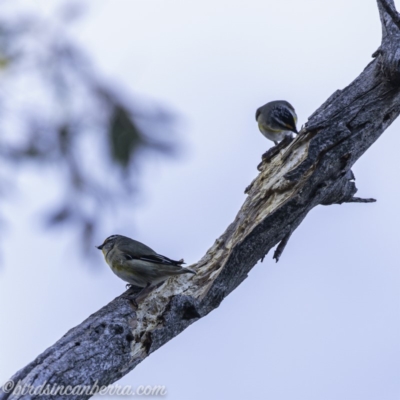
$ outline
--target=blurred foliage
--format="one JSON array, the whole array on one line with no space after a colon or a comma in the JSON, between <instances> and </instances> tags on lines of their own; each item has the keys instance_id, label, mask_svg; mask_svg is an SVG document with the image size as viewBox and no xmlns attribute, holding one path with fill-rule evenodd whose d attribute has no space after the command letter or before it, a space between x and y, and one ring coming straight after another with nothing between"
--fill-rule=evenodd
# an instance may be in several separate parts
<instances>
[{"instance_id":1,"label":"blurred foliage","mask_svg":"<svg viewBox=\"0 0 400 400\"><path fill-rule=\"evenodd\" d=\"M94 233L101 227L104 218L117 206L119 201L133 195L137 186L138 163L143 164L147 158L139 156L146 151L153 151L164 154L174 152L173 117L163 110L141 106L115 90L102 78L98 75L83 52L69 39L65 29L79 14L79 6L64 7L58 15L46 19L36 13L21 12L22 8L0 0L0 49L0 164L16 173L17 169L38 165L38 173L48 168L57 175L62 199L46 217L49 226L70 224L80 235L79 240L87 250L93 243ZM11 182L0 176L0 190ZM41 194L45 203L46 193Z\"/></svg>"}]
</instances>

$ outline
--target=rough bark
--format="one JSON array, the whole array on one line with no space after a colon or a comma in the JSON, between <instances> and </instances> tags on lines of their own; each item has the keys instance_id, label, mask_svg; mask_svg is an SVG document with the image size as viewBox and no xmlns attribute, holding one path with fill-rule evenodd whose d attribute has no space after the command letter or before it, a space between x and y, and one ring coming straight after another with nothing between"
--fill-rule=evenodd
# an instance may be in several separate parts
<instances>
[{"instance_id":1,"label":"rough bark","mask_svg":"<svg viewBox=\"0 0 400 400\"><path fill-rule=\"evenodd\" d=\"M259 174L246 190L248 196L233 222L199 262L191 267L197 271L197 276L172 279L153 291L137 309L126 299L119 297L68 332L56 343L13 376L13 380L36 386L44 383L66 385L90 385L97 381L99 385L111 384L129 372L149 355L200 318L204 317L244 280L251 268L278 243L274 258L278 261L291 235L314 206L359 202L369 202L375 200L353 197L357 191L351 167L395 119L400 111L400 40L400 15L395 11L393 0L378 0L383 35L381 46L373 55L374 59L348 87L337 91L312 115L298 136L291 142L281 146L262 161ZM0 400L28 397L0 392ZM69 396L71 400L88 396Z\"/></svg>"}]
</instances>

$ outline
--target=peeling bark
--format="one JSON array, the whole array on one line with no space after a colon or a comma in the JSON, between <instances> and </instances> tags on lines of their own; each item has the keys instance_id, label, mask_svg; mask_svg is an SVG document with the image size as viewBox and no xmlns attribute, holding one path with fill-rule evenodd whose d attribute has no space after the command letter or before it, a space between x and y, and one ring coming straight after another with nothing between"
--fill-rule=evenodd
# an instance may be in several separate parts
<instances>
[{"instance_id":1,"label":"peeling bark","mask_svg":"<svg viewBox=\"0 0 400 400\"><path fill-rule=\"evenodd\" d=\"M244 280L253 266L278 244L274 257L278 262L291 235L312 208L318 205L371 202L376 200L353 197L357 191L351 167L395 119L400 111L400 15L395 11L393 0L378 0L383 34L381 46L373 55L374 59L347 88L335 92L311 117L295 139L279 145L266 155L259 166L260 173L246 190L248 196L233 222L198 263L189 267L198 271L196 276L182 276L171 279L153 292L136 308L126 299L120 296L73 329L31 363L14 375L11 379L35 386L45 383L64 385L90 385L97 381L99 385L111 384L129 372L149 355L200 318L219 306L222 300ZM9 394L0 390L0 400L30 397ZM87 398L89 396L67 396L71 399Z\"/></svg>"}]
</instances>

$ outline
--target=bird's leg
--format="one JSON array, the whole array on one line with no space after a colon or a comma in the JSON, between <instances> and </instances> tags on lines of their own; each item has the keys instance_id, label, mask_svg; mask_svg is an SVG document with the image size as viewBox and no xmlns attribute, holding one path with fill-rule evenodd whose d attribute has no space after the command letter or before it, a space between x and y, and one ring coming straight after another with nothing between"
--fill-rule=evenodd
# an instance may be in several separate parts
<instances>
[{"instance_id":1,"label":"bird's leg","mask_svg":"<svg viewBox=\"0 0 400 400\"><path fill-rule=\"evenodd\" d=\"M132 302L137 308L137 304L135 300L136 296L142 292L143 288L132 284L127 283L126 286L127 291L120 297L125 298L132 301Z\"/></svg>"},{"instance_id":2,"label":"bird's leg","mask_svg":"<svg viewBox=\"0 0 400 400\"><path fill-rule=\"evenodd\" d=\"M142 288L139 292L133 295L129 295L127 294L122 297L124 297L130 300L134 306L138 307L138 302L144 299L154 288L155 287L152 287L150 282L148 282L146 286ZM136 288L135 286L131 285L131 289L132 287L132 286Z\"/></svg>"},{"instance_id":3,"label":"bird's leg","mask_svg":"<svg viewBox=\"0 0 400 400\"><path fill-rule=\"evenodd\" d=\"M127 283L129 284L125 284L127 285L125 286L127 290L130 290L135 287L134 285Z\"/></svg>"},{"instance_id":4,"label":"bird's leg","mask_svg":"<svg viewBox=\"0 0 400 400\"><path fill-rule=\"evenodd\" d=\"M135 294L135 292L139 292L143 289L141 287L131 284L128 283L127 285L126 283L126 287L127 291L131 293L131 294Z\"/></svg>"},{"instance_id":5,"label":"bird's leg","mask_svg":"<svg viewBox=\"0 0 400 400\"><path fill-rule=\"evenodd\" d=\"M142 301L142 300L155 288L150 285L152 284L148 282L146 286L138 293L136 294L132 300L135 305L138 306L138 302Z\"/></svg>"}]
</instances>

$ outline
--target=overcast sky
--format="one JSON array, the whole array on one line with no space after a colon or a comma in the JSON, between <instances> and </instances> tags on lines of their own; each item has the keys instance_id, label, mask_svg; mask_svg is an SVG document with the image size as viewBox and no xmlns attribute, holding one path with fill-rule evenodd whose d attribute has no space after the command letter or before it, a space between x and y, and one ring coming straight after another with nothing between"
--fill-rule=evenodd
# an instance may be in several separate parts
<instances>
[{"instance_id":1,"label":"overcast sky","mask_svg":"<svg viewBox=\"0 0 400 400\"><path fill-rule=\"evenodd\" d=\"M198 260L232 221L245 198L244 189L257 174L256 167L263 152L272 145L259 133L254 117L256 108L270 100L285 99L294 104L301 125L335 90L344 88L363 70L381 41L381 29L375 0L249 0L245 1L91 0L85 17L72 27L70 35L87 50L101 73L122 90L134 93L136 99L153 99L180 115L181 157L168 161L152 159L142 171L140 200L124 210L135 223L129 226L122 217L109 224L110 234L122 233L143 242L168 257L185 259L188 265ZM273 262L271 254L253 269L248 278L217 309L161 348L118 383L125 385L165 384L170 400L232 399L315 400L398 400L400 396L400 309L399 234L400 170L398 166L399 122L395 122L353 168L360 197L376 197L379 202L314 208L293 235L278 265ZM13 223L3 240L3 264L0 270L0 347L0 381L5 381L69 330L122 292L126 285L110 272L100 253L96 256L99 267L95 268L74 249L75 240L68 231L43 231L34 214L43 204L43 193L50 197L57 192L57 183L50 175L47 181L32 171L19 176L20 193L5 208ZM45 1L25 1L26 6L51 15Z\"/></svg>"}]
</instances>

